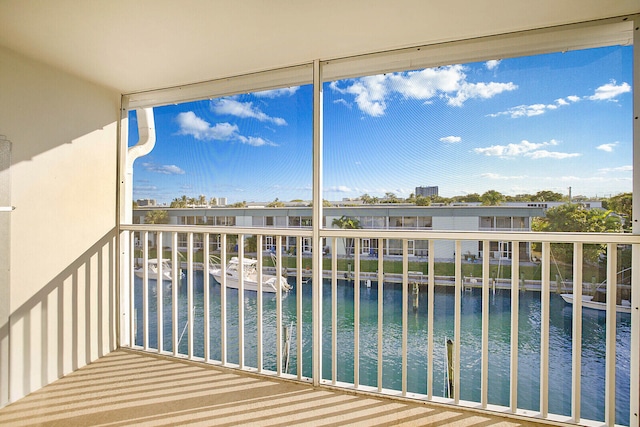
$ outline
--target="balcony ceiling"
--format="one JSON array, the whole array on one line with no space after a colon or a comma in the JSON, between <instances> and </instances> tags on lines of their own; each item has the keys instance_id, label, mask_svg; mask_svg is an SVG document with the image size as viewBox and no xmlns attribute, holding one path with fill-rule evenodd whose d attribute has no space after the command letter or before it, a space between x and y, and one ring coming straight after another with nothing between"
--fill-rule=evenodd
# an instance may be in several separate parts
<instances>
[{"instance_id":1,"label":"balcony ceiling","mask_svg":"<svg viewBox=\"0 0 640 427\"><path fill-rule=\"evenodd\" d=\"M623 15L640 12L639 0L542 0L534 1L494 0L453 0L445 1L423 0L180 0L0 0L0 45L9 49L123 93L167 87L309 62L316 58L329 59L435 42L454 40Z\"/></svg>"}]
</instances>

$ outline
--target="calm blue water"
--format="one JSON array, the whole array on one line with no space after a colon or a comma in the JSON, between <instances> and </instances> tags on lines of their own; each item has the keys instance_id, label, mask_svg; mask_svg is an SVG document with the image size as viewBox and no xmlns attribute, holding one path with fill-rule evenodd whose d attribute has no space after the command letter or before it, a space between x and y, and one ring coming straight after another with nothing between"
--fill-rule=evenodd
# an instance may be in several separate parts
<instances>
[{"instance_id":1,"label":"calm blue water","mask_svg":"<svg viewBox=\"0 0 640 427\"><path fill-rule=\"evenodd\" d=\"M571 415L571 348L572 316L571 307L554 293L550 296L549 413ZM540 335L540 294L536 292L520 292L518 343L518 408L539 410ZM604 421L605 351L605 312L585 309L583 313L582 368L582 418ZM510 375L510 291L498 291L490 296L489 345L489 403L508 406ZM461 311L461 399L479 402L481 374L481 290L463 293ZM385 284L383 319L383 388L401 389L402 333L402 290L400 284ZM426 394L427 374L427 291L425 286L418 297L419 308L413 311L412 296L409 292L408 339L408 392ZM377 386L377 357L378 300L377 283L373 281L371 288L360 285L360 384ZM445 340L454 337L454 294L452 288L436 287L434 305L434 350L433 395L445 397ZM339 281L337 292L338 381L353 382L354 338L354 295L353 282ZM297 359L296 312L297 288L283 298L283 325L292 327L290 372L295 373L300 362L303 376L311 377L312 338L311 283L302 286L302 359ZM616 379L616 424L629 424L630 315L617 314ZM276 371L275 345L276 341L275 295L263 294L263 368ZM245 366L257 366L257 297L255 292L244 291L245 326L244 359ZM238 290L227 289L227 360L231 363L238 363ZM331 380L331 284L326 280L323 284L323 378ZM210 323L211 359L220 360L220 286L211 277L210 294ZM203 277L201 271L194 271L194 354L203 357ZM166 351L172 351L172 303L169 283L165 281L163 302L164 324L163 344ZM156 281L150 281L149 304L149 346L157 349L157 299L155 291ZM187 316L187 286L184 278L177 301L179 313L178 336L183 332ZM136 278L137 335L136 345L143 344L141 280ZM178 352L186 354L188 337L185 331Z\"/></svg>"}]
</instances>

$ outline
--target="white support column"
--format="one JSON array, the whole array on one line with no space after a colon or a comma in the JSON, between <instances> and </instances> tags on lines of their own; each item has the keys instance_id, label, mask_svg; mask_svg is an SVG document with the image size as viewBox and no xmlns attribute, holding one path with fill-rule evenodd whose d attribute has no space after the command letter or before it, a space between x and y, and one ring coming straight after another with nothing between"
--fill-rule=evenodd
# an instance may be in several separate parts
<instances>
[{"instance_id":1,"label":"white support column","mask_svg":"<svg viewBox=\"0 0 640 427\"><path fill-rule=\"evenodd\" d=\"M640 245L634 244L632 248L632 277L631 304L632 308L631 319L631 346L630 369L630 427L640 427L640 282L637 278L640 273ZM634 235L640 235L640 90L635 89L633 95L633 203L632 231ZM636 14L633 24L633 80L632 86L637 89L640 85L640 18Z\"/></svg>"},{"instance_id":2,"label":"white support column","mask_svg":"<svg viewBox=\"0 0 640 427\"><path fill-rule=\"evenodd\" d=\"M322 137L323 95L321 69L319 60L315 60L313 74L313 196L312 219L312 306L313 329L312 338L313 343L312 372L313 386L319 385L322 373L322 285L323 281L322 266L322 240L320 236L320 231L322 227L323 209L322 190L322 152L323 142Z\"/></svg>"},{"instance_id":3,"label":"white support column","mask_svg":"<svg viewBox=\"0 0 640 427\"><path fill-rule=\"evenodd\" d=\"M379 238L377 250L378 256L378 271L377 275L378 287L378 302L377 300L378 314L377 331L378 337L377 346L378 350L377 359L378 368L377 377L377 387L379 392L382 392L383 372L383 312L384 290L384 274L383 239Z\"/></svg>"}]
</instances>

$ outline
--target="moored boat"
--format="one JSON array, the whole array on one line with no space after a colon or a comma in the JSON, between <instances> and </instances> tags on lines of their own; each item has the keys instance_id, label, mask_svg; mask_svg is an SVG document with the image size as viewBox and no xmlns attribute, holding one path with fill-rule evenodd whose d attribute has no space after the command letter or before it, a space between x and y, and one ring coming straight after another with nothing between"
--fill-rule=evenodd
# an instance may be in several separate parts
<instances>
[{"instance_id":1,"label":"moored boat","mask_svg":"<svg viewBox=\"0 0 640 427\"><path fill-rule=\"evenodd\" d=\"M243 258L241 267L238 257L233 257L226 263L226 287L238 289L240 285L240 278L242 275L244 290L258 291L258 282L257 259ZM288 292L293 287L287 282L286 278L281 276L278 284L278 277L273 275L262 273L262 292L267 292L274 293L280 291ZM222 269L218 258L212 257L209 266L209 272L215 279L218 283L222 284Z\"/></svg>"}]
</instances>

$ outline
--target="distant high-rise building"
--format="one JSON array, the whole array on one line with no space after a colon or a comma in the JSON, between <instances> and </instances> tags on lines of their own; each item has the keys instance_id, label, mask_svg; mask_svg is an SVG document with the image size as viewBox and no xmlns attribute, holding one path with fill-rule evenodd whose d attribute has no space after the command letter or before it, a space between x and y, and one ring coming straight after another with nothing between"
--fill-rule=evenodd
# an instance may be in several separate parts
<instances>
[{"instance_id":1,"label":"distant high-rise building","mask_svg":"<svg viewBox=\"0 0 640 427\"><path fill-rule=\"evenodd\" d=\"M416 197L420 196L429 197L434 196L438 196L438 186L420 186L415 188L415 195Z\"/></svg>"},{"instance_id":2,"label":"distant high-rise building","mask_svg":"<svg viewBox=\"0 0 640 427\"><path fill-rule=\"evenodd\" d=\"M225 197L218 197L217 200L217 205L219 206L223 206L227 205L227 198Z\"/></svg>"}]
</instances>

